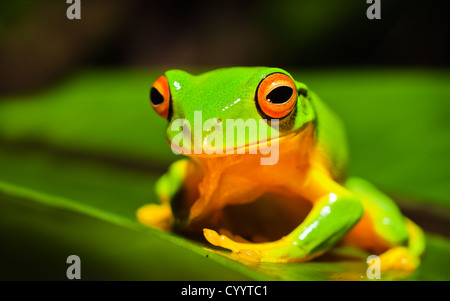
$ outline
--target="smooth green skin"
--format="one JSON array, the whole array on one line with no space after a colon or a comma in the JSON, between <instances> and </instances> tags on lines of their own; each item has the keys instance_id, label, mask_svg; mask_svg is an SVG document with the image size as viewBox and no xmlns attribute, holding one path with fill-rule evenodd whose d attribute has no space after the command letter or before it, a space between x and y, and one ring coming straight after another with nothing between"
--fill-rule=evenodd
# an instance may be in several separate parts
<instances>
[{"instance_id":1,"label":"smooth green skin","mask_svg":"<svg viewBox=\"0 0 450 301\"><path fill-rule=\"evenodd\" d=\"M408 240L408 233L404 218L394 202L363 179L351 178L346 185L345 180L348 157L345 133L341 122L313 92L309 91L306 85L294 80L296 87L308 90L308 101L302 96L298 97L297 114L294 125L288 130L280 130L280 136L299 130L308 122L313 121L317 131L317 143L321 146L332 163L334 176L346 189L346 193L334 193L315 201L313 208L305 220L285 238L292 243L287 246L275 243L254 244L268 248L262 261L274 262L307 259L327 250L337 243L360 219L364 209L373 219L375 232L393 245L405 245ZM194 111L202 111L204 121L211 118L232 119L261 119L254 102L257 86L265 76L277 72L283 73L291 77L286 71L276 68L252 67L253 68L235 67L236 68L220 69L195 76L180 70L170 70L165 73L169 83L173 108L173 115L167 127L167 138L169 143L174 136L171 126L174 119L183 118L194 124ZM174 163L169 170L157 183L156 190L158 195L167 195L172 200L181 187L187 175L184 167L188 160L184 159ZM321 185L327 186L335 184L332 179L325 179ZM424 248L419 245L417 254ZM241 99L236 103L230 108L236 99ZM387 218L391 223L383 223ZM203 138L209 133L203 133Z\"/></svg>"},{"instance_id":2,"label":"smooth green skin","mask_svg":"<svg viewBox=\"0 0 450 301\"><path fill-rule=\"evenodd\" d=\"M255 120L266 119L259 114L254 103L256 88L263 78L272 73L283 73L293 77L280 68L249 67L237 67L216 70L194 76L182 70L170 70L165 73L170 88L173 111L173 115L167 127L166 134L168 141L172 141L177 132L172 130L174 121L178 119L184 119L189 122L192 132L201 129L202 124L194 122L194 111L202 111L202 121L220 119L224 120L231 119ZM280 128L280 132L270 128L266 123L267 127L259 129L267 132L272 131L272 135L283 135L296 130L313 119L313 111L308 102L305 101L304 97L300 97L299 101L306 110L299 111L294 125L287 133ZM245 135L245 141L238 141L238 135L235 135L235 139L231 145L224 145L228 149L258 142L249 140L249 135ZM307 89L306 85L296 82L297 89ZM201 141L211 133L204 130ZM225 134L227 130L225 121L221 125ZM194 146L193 139L190 145Z\"/></svg>"}]
</instances>

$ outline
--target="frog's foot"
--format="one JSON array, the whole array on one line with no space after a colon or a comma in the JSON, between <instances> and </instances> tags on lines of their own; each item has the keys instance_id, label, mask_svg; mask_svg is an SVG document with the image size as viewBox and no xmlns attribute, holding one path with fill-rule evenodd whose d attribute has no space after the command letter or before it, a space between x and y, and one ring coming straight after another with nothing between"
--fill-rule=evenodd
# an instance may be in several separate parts
<instances>
[{"instance_id":1,"label":"frog's foot","mask_svg":"<svg viewBox=\"0 0 450 301\"><path fill-rule=\"evenodd\" d=\"M140 223L144 224L144 225L164 231L170 231L174 222L173 218L172 211L169 204L165 203L160 205L156 204L149 204L145 205L138 209L137 213L137 217Z\"/></svg>"},{"instance_id":2,"label":"frog's foot","mask_svg":"<svg viewBox=\"0 0 450 301\"><path fill-rule=\"evenodd\" d=\"M219 235L216 231L208 229L203 229L204 237L213 245L228 249L237 254L244 259L255 262L280 262L303 261L308 260L305 255L305 253L302 249L295 245L293 241L286 237L284 237L279 240L272 242L259 243L243 242L238 242L229 238L227 235Z\"/></svg>"},{"instance_id":3,"label":"frog's foot","mask_svg":"<svg viewBox=\"0 0 450 301\"><path fill-rule=\"evenodd\" d=\"M411 253L407 247L399 246L390 249L380 255L380 265L382 271L392 270L396 270L413 271L419 266L420 262L419 258Z\"/></svg>"},{"instance_id":4,"label":"frog's foot","mask_svg":"<svg viewBox=\"0 0 450 301\"><path fill-rule=\"evenodd\" d=\"M220 235L223 236L227 237L232 240L236 242L243 243L252 243L241 236L240 235L236 235L232 234L232 232L226 229L221 228L219 231ZM213 230L210 230L206 229L206 230L211 231Z\"/></svg>"}]
</instances>

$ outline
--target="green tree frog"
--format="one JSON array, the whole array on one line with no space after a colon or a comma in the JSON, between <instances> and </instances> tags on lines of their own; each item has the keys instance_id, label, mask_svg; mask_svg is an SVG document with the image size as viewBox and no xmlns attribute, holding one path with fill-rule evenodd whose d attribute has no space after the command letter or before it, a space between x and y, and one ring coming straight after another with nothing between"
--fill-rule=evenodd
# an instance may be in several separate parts
<instances>
[{"instance_id":1,"label":"green tree frog","mask_svg":"<svg viewBox=\"0 0 450 301\"><path fill-rule=\"evenodd\" d=\"M347 177L348 156L345 132L341 120L304 83L297 81L286 71L278 68L256 67L235 67L215 70L196 76L180 70L170 70L156 80L150 91L150 102L157 114L168 120L166 136L170 144L177 135L185 135L186 144L182 147L189 156L173 163L155 185L160 204L148 204L138 210L137 215L139 222L152 227L204 239L213 245L227 249L250 261L283 263L308 261L324 253L338 243L347 244L369 250L380 255L381 270L394 269L413 270L418 266L425 247L423 230L403 215L393 201L367 181L356 177ZM265 131L277 124L277 136L266 141L278 145L278 158L276 164L261 164L262 153L207 153L204 145L214 131L192 129L174 131L175 122L195 124L195 112L201 112L203 119L216 121L216 129L228 127L224 121L237 119L261 121ZM222 147L229 149L248 149L261 143L248 135L249 139L227 140ZM201 136L197 139L191 137L193 130ZM194 148L204 151L190 153Z\"/></svg>"}]
</instances>

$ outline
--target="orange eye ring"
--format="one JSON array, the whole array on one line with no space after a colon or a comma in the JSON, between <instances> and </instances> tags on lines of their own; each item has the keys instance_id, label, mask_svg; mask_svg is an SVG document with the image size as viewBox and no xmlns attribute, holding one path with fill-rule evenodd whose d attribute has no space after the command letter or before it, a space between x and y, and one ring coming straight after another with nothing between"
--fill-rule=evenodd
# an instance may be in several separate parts
<instances>
[{"instance_id":1,"label":"orange eye ring","mask_svg":"<svg viewBox=\"0 0 450 301\"><path fill-rule=\"evenodd\" d=\"M170 106L170 91L168 81L166 77L162 75L154 82L150 91L150 101L153 108L157 114L166 119L168 118Z\"/></svg>"},{"instance_id":2,"label":"orange eye ring","mask_svg":"<svg viewBox=\"0 0 450 301\"><path fill-rule=\"evenodd\" d=\"M297 100L297 92L295 84L289 76L281 73L274 73L265 77L260 83L257 89L256 96L256 105L262 114L268 117L277 119L285 117L291 112L295 105Z\"/></svg>"}]
</instances>

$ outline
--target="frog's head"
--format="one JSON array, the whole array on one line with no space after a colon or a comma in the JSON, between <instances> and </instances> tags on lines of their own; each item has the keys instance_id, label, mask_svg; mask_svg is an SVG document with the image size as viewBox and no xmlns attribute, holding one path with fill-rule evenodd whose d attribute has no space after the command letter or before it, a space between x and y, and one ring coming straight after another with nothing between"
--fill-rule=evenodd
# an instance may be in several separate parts
<instances>
[{"instance_id":1,"label":"frog's head","mask_svg":"<svg viewBox=\"0 0 450 301\"><path fill-rule=\"evenodd\" d=\"M223 153L230 154L229 150L235 150L257 145L261 142L260 137L278 137L282 138L299 131L304 125L312 120L314 116L310 101L308 99L308 88L302 83L295 81L290 74L280 68L252 67L234 67L236 68L219 69L196 76L180 70L170 70L156 80L150 91L150 100L153 108L161 116L169 121L166 131L166 137L174 150L186 154L211 154L211 147L215 146L216 154L218 149L223 149ZM251 135L251 127L255 125L258 127L258 135ZM247 128L237 128L243 125Z\"/></svg>"}]
</instances>

